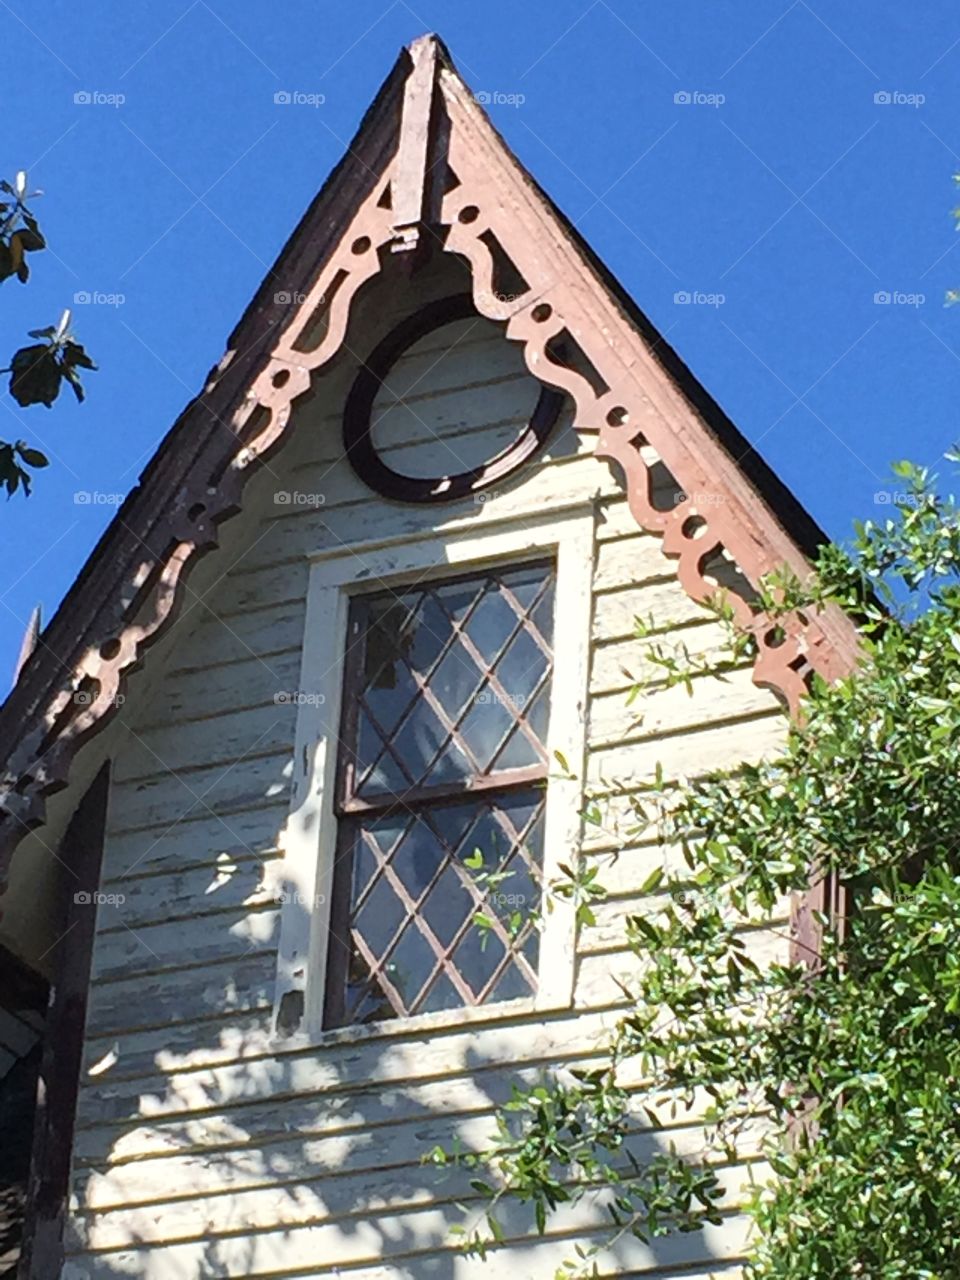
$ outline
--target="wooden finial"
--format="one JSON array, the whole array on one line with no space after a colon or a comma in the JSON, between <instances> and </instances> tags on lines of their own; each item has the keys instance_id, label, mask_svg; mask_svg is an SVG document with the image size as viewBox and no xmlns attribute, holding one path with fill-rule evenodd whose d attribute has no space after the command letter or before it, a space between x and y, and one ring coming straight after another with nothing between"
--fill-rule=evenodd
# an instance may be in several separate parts
<instances>
[{"instance_id":1,"label":"wooden finial","mask_svg":"<svg viewBox=\"0 0 960 1280\"><path fill-rule=\"evenodd\" d=\"M417 248L425 213L432 113L439 47L434 35L425 35L413 42L408 51L412 65L405 87L398 157L392 191L394 241L393 252L407 252Z\"/></svg>"},{"instance_id":2,"label":"wooden finial","mask_svg":"<svg viewBox=\"0 0 960 1280\"><path fill-rule=\"evenodd\" d=\"M32 612L24 633L17 662L14 671L13 684L16 684L21 671L37 645L41 629L41 605L37 604Z\"/></svg>"}]
</instances>

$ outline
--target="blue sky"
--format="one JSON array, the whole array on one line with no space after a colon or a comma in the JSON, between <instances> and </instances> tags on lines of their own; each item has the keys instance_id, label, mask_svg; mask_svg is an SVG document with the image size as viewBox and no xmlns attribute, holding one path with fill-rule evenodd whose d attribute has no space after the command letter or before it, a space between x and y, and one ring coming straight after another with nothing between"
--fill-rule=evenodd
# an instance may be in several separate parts
<instances>
[{"instance_id":1,"label":"blue sky","mask_svg":"<svg viewBox=\"0 0 960 1280\"><path fill-rule=\"evenodd\" d=\"M18 494L0 512L4 552L0 583L0 681L11 670L29 611L40 600L48 619L114 510L101 496L124 495L224 347L226 336L317 188L341 154L401 45L427 29L443 35L471 88L493 98L489 111L510 144L748 437L832 536L844 537L854 516L876 515L894 457L933 463L959 434L960 311L943 308L944 291L960 284L952 174L960 168L960 10L943 0L908 7L888 0L712 0L676 0L670 5L601 0L353 3L176 0L96 6L0 0L4 128L0 170L9 178L22 167L46 194L35 205L51 250L35 257L31 282L0 285L3 364L29 329L52 323L71 305L78 335L102 367L87 377L88 401L22 411L1 396L0 438L25 437L52 457L28 502ZM277 105L278 91L323 98L322 105Z\"/></svg>"}]
</instances>

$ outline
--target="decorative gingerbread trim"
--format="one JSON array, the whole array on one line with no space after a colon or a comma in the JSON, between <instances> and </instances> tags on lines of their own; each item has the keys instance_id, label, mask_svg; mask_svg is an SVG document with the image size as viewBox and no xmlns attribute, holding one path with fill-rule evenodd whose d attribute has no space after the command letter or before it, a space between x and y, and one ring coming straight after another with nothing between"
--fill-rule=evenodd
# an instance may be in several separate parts
<instances>
[{"instance_id":1,"label":"decorative gingerbread trim","mask_svg":"<svg viewBox=\"0 0 960 1280\"><path fill-rule=\"evenodd\" d=\"M438 185L438 171L449 177L439 217L446 248L470 263L477 312L506 326L506 337L522 344L527 367L543 384L567 392L575 404L577 429L597 435L596 456L616 462L623 470L630 508L640 527L663 536L663 554L677 561L678 580L693 600L704 601L716 592L705 565L722 547L752 583L783 562L803 576L810 568L802 553L656 358L562 221L514 160L432 37L406 54L407 83L398 145L382 155L372 184L324 257L310 288L277 339L261 351L245 386L242 357L224 359L195 411L214 428L216 397L232 377L239 387L220 431L209 429L202 447L86 631L98 635L52 696L40 698L25 716L25 728L5 763L0 824L0 873L26 831L43 823L45 796L66 785L75 751L115 714L125 678L175 619L189 568L217 543L217 527L239 510L246 478L285 435L294 403L342 345L358 289L380 271L383 255L421 245L432 200L415 183ZM757 638L754 680L779 691L795 714L813 671L831 680L851 669L856 648L855 628L838 610L770 621L737 596L731 599L737 621ZM641 443L650 444L686 495L669 512L657 508ZM527 286L508 296L497 293L496 280L505 255ZM162 497L169 455L161 451L152 481ZM560 343L580 349L582 360L557 357ZM404 202L399 213L391 207L393 184Z\"/></svg>"}]
</instances>

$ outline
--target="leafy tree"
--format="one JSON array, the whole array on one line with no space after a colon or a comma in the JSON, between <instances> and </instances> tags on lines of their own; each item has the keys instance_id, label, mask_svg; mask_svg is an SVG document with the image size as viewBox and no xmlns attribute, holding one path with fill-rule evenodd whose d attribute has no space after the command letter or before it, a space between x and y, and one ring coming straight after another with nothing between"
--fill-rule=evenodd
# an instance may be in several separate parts
<instances>
[{"instance_id":1,"label":"leafy tree","mask_svg":"<svg viewBox=\"0 0 960 1280\"><path fill-rule=\"evenodd\" d=\"M498 1138L478 1154L432 1152L435 1162L464 1161L476 1171L475 1189L489 1197L487 1217L466 1227L467 1247L482 1253L500 1238L499 1208L506 1197L532 1203L541 1231L556 1206L600 1188L610 1208L610 1241L627 1233L645 1240L719 1221L724 1206L719 1174L747 1133L761 1131L760 1148L775 1172L749 1192L756 1233L746 1275L752 1280L950 1280L960 1275L960 508L926 469L902 462L894 468L900 491L887 520L858 524L851 551L826 548L807 583L781 573L765 584L762 603L773 613L836 603L856 614L863 640L856 671L832 686L817 679L780 758L684 784L662 777L630 797L636 838L654 832L682 852L683 871L655 870L643 887L645 907L626 923L626 944L640 962L627 1007L600 1067L518 1090L500 1116ZM840 886L847 906L839 914L817 916L822 945L799 961L759 966L751 956L750 935L785 933L788 896L827 877ZM702 1114L707 1099L705 1148L694 1158L673 1151L664 1132L662 1154L644 1164L630 1154L639 1114L655 1129L666 1115ZM668 683L689 683L685 662L648 638ZM579 1245L558 1275L594 1275L597 1248ZM605 813L591 802L586 820L602 824Z\"/></svg>"},{"instance_id":2,"label":"leafy tree","mask_svg":"<svg viewBox=\"0 0 960 1280\"><path fill-rule=\"evenodd\" d=\"M29 331L29 336L41 341L17 350L5 372L11 373L9 392L21 407L42 403L49 409L57 398L64 380L70 384L79 402L84 398L79 370L97 368L70 331L70 312L65 311L59 325ZM43 250L46 242L28 202L43 193L27 191L27 173L19 171L13 184L0 179L0 251L0 283L14 277L26 284L30 274L28 255ZM42 468L49 464L45 455L22 440L8 442L0 440L0 487L5 487L9 498L19 487L28 496L33 478L27 468Z\"/></svg>"}]
</instances>

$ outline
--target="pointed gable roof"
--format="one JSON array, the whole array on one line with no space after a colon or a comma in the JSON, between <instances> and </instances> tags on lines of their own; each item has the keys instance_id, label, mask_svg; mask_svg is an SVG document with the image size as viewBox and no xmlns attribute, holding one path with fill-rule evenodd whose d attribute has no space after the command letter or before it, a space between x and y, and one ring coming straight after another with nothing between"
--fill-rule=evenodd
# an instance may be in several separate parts
<instances>
[{"instance_id":1,"label":"pointed gable roof","mask_svg":"<svg viewBox=\"0 0 960 1280\"><path fill-rule=\"evenodd\" d=\"M356 291L380 271L384 254L406 254L413 263L427 235L469 261L476 311L506 325L506 337L521 344L528 367L542 382L568 392L575 405L575 428L596 437L596 455L620 464L632 514L642 528L660 534L684 589L698 601L716 592L704 566L722 548L751 582L784 562L803 575L822 534L512 154L456 71L442 42L427 35L402 52L345 155L307 211L231 335L226 353L166 436L44 632L0 712L0 878L19 839L43 821L45 797L66 784L73 755L113 715L124 680L177 615L186 576L196 559L217 546L217 527L240 509L246 480L287 431L293 403L341 347ZM733 598L737 621L757 637L756 681L780 691L794 711L813 671L830 680L850 669L857 645L853 623L836 609L769 622L745 599ZM654 506L648 443L686 496L667 512ZM505 270L522 288L497 289Z\"/></svg>"}]
</instances>

